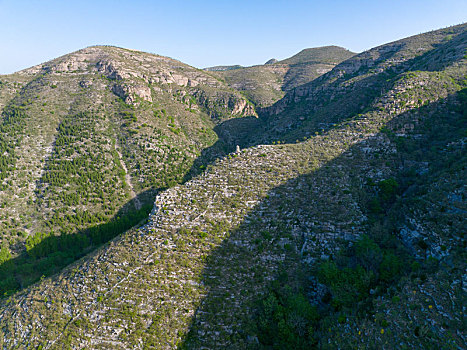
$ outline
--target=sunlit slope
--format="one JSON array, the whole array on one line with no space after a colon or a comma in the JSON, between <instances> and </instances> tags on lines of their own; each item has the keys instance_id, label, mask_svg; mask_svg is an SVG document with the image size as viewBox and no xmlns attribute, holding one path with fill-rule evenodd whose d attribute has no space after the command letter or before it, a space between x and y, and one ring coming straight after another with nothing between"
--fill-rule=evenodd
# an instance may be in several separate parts
<instances>
[{"instance_id":1,"label":"sunlit slope","mask_svg":"<svg viewBox=\"0 0 467 350\"><path fill-rule=\"evenodd\" d=\"M355 54L343 48L335 46L326 46L324 47L306 49L287 59L269 64L259 65L248 67L230 67L233 69L224 69L213 73L221 77L233 88L240 91L257 106L262 107L269 106L284 96L285 92L303 84L310 82L321 75L329 71L341 62L351 57Z\"/></svg>"},{"instance_id":2,"label":"sunlit slope","mask_svg":"<svg viewBox=\"0 0 467 350\"><path fill-rule=\"evenodd\" d=\"M156 193L181 181L203 149L215 143L218 137L212 128L224 120L255 114L254 110L242 96L205 72L168 58L141 52L112 47L90 47L8 76L0 77L1 136L0 221L2 255L1 262L13 258L14 264L3 272L0 288L2 294L22 288L43 275L48 275L105 241L135 224L146 216L152 205ZM50 243L38 245L48 237ZM64 236L59 241L53 237Z\"/></svg>"}]
</instances>

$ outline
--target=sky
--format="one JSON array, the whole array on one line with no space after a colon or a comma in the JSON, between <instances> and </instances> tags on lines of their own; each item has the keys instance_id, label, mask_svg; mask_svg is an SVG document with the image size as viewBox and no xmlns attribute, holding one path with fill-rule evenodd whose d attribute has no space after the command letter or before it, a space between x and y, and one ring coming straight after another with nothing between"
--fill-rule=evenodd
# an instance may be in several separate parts
<instances>
[{"instance_id":1,"label":"sky","mask_svg":"<svg viewBox=\"0 0 467 350\"><path fill-rule=\"evenodd\" d=\"M467 0L320 0L238 0L234 1L218 0L152 0L113 1L99 0L60 1L52 0L0 0L0 74L8 74L49 60L91 45L112 45L155 53L177 59L199 68L220 65L240 64L246 66L263 63L271 58L282 59L289 57L305 48L332 45L342 46L354 52L360 52L376 46L412 35L461 23L467 22Z\"/></svg>"}]
</instances>

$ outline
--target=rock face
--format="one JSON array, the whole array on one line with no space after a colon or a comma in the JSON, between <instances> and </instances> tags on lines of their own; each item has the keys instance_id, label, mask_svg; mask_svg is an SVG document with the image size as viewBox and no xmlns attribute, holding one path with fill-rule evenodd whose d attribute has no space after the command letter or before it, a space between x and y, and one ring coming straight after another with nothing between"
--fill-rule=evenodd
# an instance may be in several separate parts
<instances>
[{"instance_id":1,"label":"rock face","mask_svg":"<svg viewBox=\"0 0 467 350\"><path fill-rule=\"evenodd\" d=\"M277 63L278 61L279 60L273 58L271 59L266 62L265 61L265 65L268 65Z\"/></svg>"},{"instance_id":2,"label":"rock face","mask_svg":"<svg viewBox=\"0 0 467 350\"><path fill-rule=\"evenodd\" d=\"M145 101L152 102L151 89L146 86L129 86L116 84L112 87L112 91L118 96L123 99L126 103L130 105L134 105L137 101L137 97Z\"/></svg>"},{"instance_id":3,"label":"rock face","mask_svg":"<svg viewBox=\"0 0 467 350\"><path fill-rule=\"evenodd\" d=\"M109 78L111 79L118 80L122 80L124 77L117 70L112 61L102 60L104 61L98 61L96 65L98 72L103 74ZM128 75L125 77L129 77Z\"/></svg>"},{"instance_id":4,"label":"rock face","mask_svg":"<svg viewBox=\"0 0 467 350\"><path fill-rule=\"evenodd\" d=\"M242 100L238 101L233 102L232 114L238 114L243 115L241 114L250 115L255 115L254 107L252 105L248 104L246 100Z\"/></svg>"}]
</instances>

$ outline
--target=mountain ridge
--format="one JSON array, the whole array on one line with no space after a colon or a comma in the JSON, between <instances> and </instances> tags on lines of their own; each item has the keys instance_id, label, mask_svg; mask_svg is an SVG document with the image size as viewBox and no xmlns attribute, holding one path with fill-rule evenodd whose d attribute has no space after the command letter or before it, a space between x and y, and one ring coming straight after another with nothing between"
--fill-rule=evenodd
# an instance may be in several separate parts
<instances>
[{"instance_id":1,"label":"mountain ridge","mask_svg":"<svg viewBox=\"0 0 467 350\"><path fill-rule=\"evenodd\" d=\"M235 89L243 92L254 104L259 106L270 105L283 97L284 93L292 88L309 82L333 68L336 64L355 54L339 46L322 46L324 47L311 48L305 49L289 58L279 61L246 67L236 66L222 66L207 68L204 70L212 70L218 73L221 78L226 80L227 83Z\"/></svg>"},{"instance_id":2,"label":"mountain ridge","mask_svg":"<svg viewBox=\"0 0 467 350\"><path fill-rule=\"evenodd\" d=\"M320 77L290 90L283 99L264 109L252 107L258 115L235 115L235 102L224 115L196 95L196 106L213 112L204 127L216 134L196 153L198 158L184 174L193 174L164 191L158 191L148 222L116 237L53 277L49 277L2 301L0 346L4 349L34 347L48 349L68 347L109 348L302 348L435 347L461 348L466 344L462 312L465 299L465 239L466 197L467 24L414 36L381 46L345 60ZM108 60L96 67L112 84L102 85L124 113L122 119L144 118L144 107L181 96L166 94L168 76L157 73L164 100L140 92L144 69L133 83L128 66ZM64 119L63 137L83 138L92 144L100 144L72 126L76 116L90 125L108 124L114 119L101 112L81 115L76 111ZM206 80L228 92L230 88L212 76ZM133 174L151 174L155 168L141 168L142 162ZM156 120L167 117L159 108L152 114ZM132 164L130 156L122 152L124 164ZM40 242L29 251L34 255L42 247ZM126 147L122 139L116 139L114 147ZM22 118L23 108L11 116ZM41 244L47 247L47 236Z\"/></svg>"}]
</instances>

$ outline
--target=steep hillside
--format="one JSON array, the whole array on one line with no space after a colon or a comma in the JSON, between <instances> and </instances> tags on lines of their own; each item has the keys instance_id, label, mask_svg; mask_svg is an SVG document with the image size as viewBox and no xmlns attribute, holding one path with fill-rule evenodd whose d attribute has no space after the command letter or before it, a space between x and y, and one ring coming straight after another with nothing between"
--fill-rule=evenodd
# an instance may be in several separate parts
<instances>
[{"instance_id":1,"label":"steep hillside","mask_svg":"<svg viewBox=\"0 0 467 350\"><path fill-rule=\"evenodd\" d=\"M8 76L0 77L0 104L1 110L0 131L0 214L1 246L0 289L1 294L22 288L44 275L49 275L88 251L141 221L150 211L156 193L181 181L203 149L214 144L218 139L213 129L216 124L229 119L255 114L254 110L240 94L205 72L168 58L140 52L112 47L90 47ZM47 238L51 242L47 245L40 243Z\"/></svg>"},{"instance_id":2,"label":"steep hillside","mask_svg":"<svg viewBox=\"0 0 467 350\"><path fill-rule=\"evenodd\" d=\"M227 346L232 338L238 347L248 339L240 334L242 327L254 321L248 311L263 294L281 268L296 269L300 258L296 247L302 248L305 238L316 238L302 251L311 262L340 245L337 236L351 238L360 234L358 224L364 217L354 197L348 192L350 179L343 168L336 177L337 186L326 179L343 165L341 161L332 161L349 147L342 143L336 145L335 139L343 139L350 143L357 142L360 136L342 129L326 137L318 137L300 145L260 146L231 155L208 169L206 173L181 186L175 187L159 195L149 223L137 231L128 233L88 260L76 265L56 279L44 281L26 294L39 296L38 302L17 295L8 301L9 305L18 305L21 311L7 332L14 332L18 344L30 338L29 346L42 344L47 348L76 345L86 339L84 346L123 348L136 346L142 338L145 345L166 348L174 347L186 331L195 310L199 308L192 333L200 335L199 339L188 338L187 344L200 342L211 347ZM25 325L31 317L44 320L31 327ZM309 194L313 200L297 191L297 187ZM3 319L11 319L11 315L3 314ZM310 237L302 236L309 231ZM24 330L17 333L13 329Z\"/></svg>"},{"instance_id":3,"label":"steep hillside","mask_svg":"<svg viewBox=\"0 0 467 350\"><path fill-rule=\"evenodd\" d=\"M250 147L235 151L207 166L205 171L186 182L159 193L147 224L129 231L57 274L3 300L0 313L1 347L54 349L71 348L241 349L378 348L430 348L465 349L465 338L467 194L467 25L461 25L386 44L346 60L321 77L288 92L282 100L262 111L260 118L239 118L222 121L215 128L221 139L202 152L190 173L196 174L222 143L247 139ZM56 242L48 237L30 250L32 256ZM91 152L100 142L94 131L83 147ZM95 160L96 173L112 174L107 162ZM93 122L91 113L78 118L99 129L106 119ZM70 131L62 137L75 137L74 118L63 119ZM25 119L22 108L3 120Z\"/></svg>"},{"instance_id":4,"label":"steep hillside","mask_svg":"<svg viewBox=\"0 0 467 350\"><path fill-rule=\"evenodd\" d=\"M321 75L329 71L339 63L353 56L353 53L343 48L335 46L325 46L327 47L312 48L303 50L297 54L285 60L268 62L266 64L249 67L233 66L223 66L207 68L207 70L214 71L232 87L237 90L241 91L246 97L256 105L262 107L268 106L275 102L284 96L284 92L311 81Z\"/></svg>"},{"instance_id":5,"label":"steep hillside","mask_svg":"<svg viewBox=\"0 0 467 350\"><path fill-rule=\"evenodd\" d=\"M338 64L346 60L355 55L356 54L339 46L326 46L324 47L305 49L293 56L287 59L277 62L280 64L287 64L290 68L284 78L283 90L287 91L311 81L323 74L328 72Z\"/></svg>"},{"instance_id":6,"label":"steep hillside","mask_svg":"<svg viewBox=\"0 0 467 350\"><path fill-rule=\"evenodd\" d=\"M391 97L405 97L411 106L418 106L425 100L436 99L442 96L449 84L442 80L450 80L452 74L455 84L464 79L463 72L459 70L457 61L463 58L465 42L465 24L400 40L389 44L383 45L357 55L336 66L333 70L309 83L290 90L285 97L272 106L264 109L261 114L268 120L265 130L271 130L272 138L287 134L289 140L310 135L317 131L326 130L332 127L334 123L347 119L351 119L372 109L395 113L407 106L394 102L390 105ZM425 85L433 86L433 91L424 93L424 90L430 90ZM436 72L446 70L446 74Z\"/></svg>"}]
</instances>

